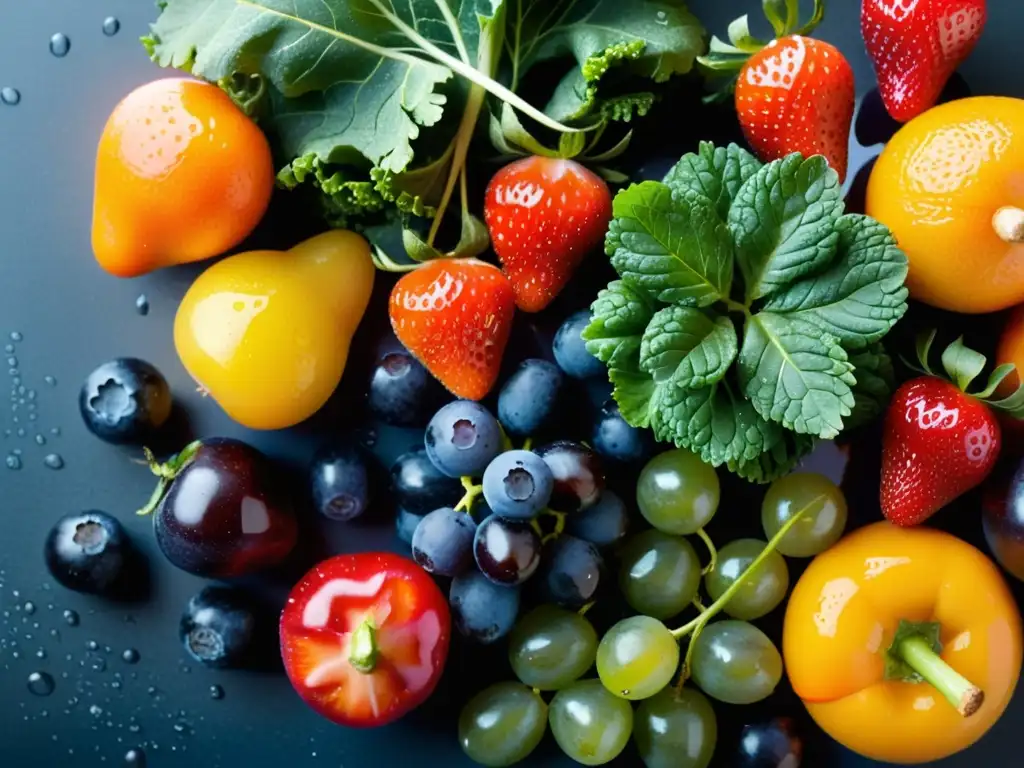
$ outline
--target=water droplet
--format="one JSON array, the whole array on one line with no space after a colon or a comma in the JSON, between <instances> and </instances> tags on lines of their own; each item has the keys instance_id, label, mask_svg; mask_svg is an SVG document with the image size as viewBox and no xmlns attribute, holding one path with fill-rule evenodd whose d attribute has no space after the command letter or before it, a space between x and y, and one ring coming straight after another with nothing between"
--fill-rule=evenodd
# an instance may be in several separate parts
<instances>
[{"instance_id":1,"label":"water droplet","mask_svg":"<svg viewBox=\"0 0 1024 768\"><path fill-rule=\"evenodd\" d=\"M24 427L19 427L16 433L18 437L25 437L27 433ZM20 455L20 451L15 450L15 455ZM17 419L14 420L17 421Z\"/></svg>"},{"instance_id":2,"label":"water droplet","mask_svg":"<svg viewBox=\"0 0 1024 768\"><path fill-rule=\"evenodd\" d=\"M61 430L59 427L55 427L50 430L51 435L56 436L60 436L61 434Z\"/></svg>"},{"instance_id":3,"label":"water droplet","mask_svg":"<svg viewBox=\"0 0 1024 768\"><path fill-rule=\"evenodd\" d=\"M52 386L56 386L57 382L56 378L52 375L48 375L44 377L44 381L47 385Z\"/></svg>"},{"instance_id":4,"label":"water droplet","mask_svg":"<svg viewBox=\"0 0 1024 768\"><path fill-rule=\"evenodd\" d=\"M31 601L26 601L24 604L23 609L29 616L35 613L36 608L35 604Z\"/></svg>"},{"instance_id":5,"label":"water droplet","mask_svg":"<svg viewBox=\"0 0 1024 768\"><path fill-rule=\"evenodd\" d=\"M17 331L14 331L9 334L9 338L14 342L19 342L23 341L23 334Z\"/></svg>"},{"instance_id":6,"label":"water droplet","mask_svg":"<svg viewBox=\"0 0 1024 768\"><path fill-rule=\"evenodd\" d=\"M42 446L46 444L46 437L41 434L37 434L35 437L35 441L38 445Z\"/></svg>"},{"instance_id":7,"label":"water droplet","mask_svg":"<svg viewBox=\"0 0 1024 768\"><path fill-rule=\"evenodd\" d=\"M63 33L56 33L51 36L49 44L49 48L52 54L57 57L63 57L67 55L71 46L71 40Z\"/></svg>"},{"instance_id":8,"label":"water droplet","mask_svg":"<svg viewBox=\"0 0 1024 768\"><path fill-rule=\"evenodd\" d=\"M19 363L17 358L13 356L7 358L7 363L9 368L16 369Z\"/></svg>"},{"instance_id":9,"label":"water droplet","mask_svg":"<svg viewBox=\"0 0 1024 768\"><path fill-rule=\"evenodd\" d=\"M4 87L0 89L0 102L9 106L15 106L20 103L21 97L20 91L12 87ZM13 339L14 334L12 334Z\"/></svg>"},{"instance_id":10,"label":"water droplet","mask_svg":"<svg viewBox=\"0 0 1024 768\"><path fill-rule=\"evenodd\" d=\"M41 648L36 652L36 657L40 659L43 659L47 658L47 653L45 649Z\"/></svg>"},{"instance_id":11,"label":"water droplet","mask_svg":"<svg viewBox=\"0 0 1024 768\"><path fill-rule=\"evenodd\" d=\"M139 651L133 648L128 648L122 654L122 659L129 664L136 664L140 659L140 655Z\"/></svg>"},{"instance_id":12,"label":"water droplet","mask_svg":"<svg viewBox=\"0 0 1024 768\"><path fill-rule=\"evenodd\" d=\"M89 665L92 670L97 672L101 672L105 671L107 667L106 662L101 656L91 655L89 658Z\"/></svg>"},{"instance_id":13,"label":"water droplet","mask_svg":"<svg viewBox=\"0 0 1024 768\"><path fill-rule=\"evenodd\" d=\"M187 665L183 664L180 667L181 672L185 674L189 674L191 671L191 667Z\"/></svg>"},{"instance_id":14,"label":"water droplet","mask_svg":"<svg viewBox=\"0 0 1024 768\"><path fill-rule=\"evenodd\" d=\"M148 315L150 307L148 299L145 294L140 294L137 298L135 304L136 310L139 315L144 316Z\"/></svg>"},{"instance_id":15,"label":"water droplet","mask_svg":"<svg viewBox=\"0 0 1024 768\"><path fill-rule=\"evenodd\" d=\"M55 470L61 470L64 466L64 462L61 456L57 454L48 454L44 459L44 465L49 468Z\"/></svg>"},{"instance_id":16,"label":"water droplet","mask_svg":"<svg viewBox=\"0 0 1024 768\"><path fill-rule=\"evenodd\" d=\"M4 348L5 353L9 355L14 353L15 351L15 346L12 344L7 344Z\"/></svg>"},{"instance_id":17,"label":"water droplet","mask_svg":"<svg viewBox=\"0 0 1024 768\"><path fill-rule=\"evenodd\" d=\"M31 673L28 677L27 686L31 693L38 696L48 696L53 693L55 686L55 682L52 676L45 672L38 671Z\"/></svg>"},{"instance_id":18,"label":"water droplet","mask_svg":"<svg viewBox=\"0 0 1024 768\"><path fill-rule=\"evenodd\" d=\"M63 616L66 622L69 626L78 626L80 621L80 617L75 611L71 610L66 610L63 612Z\"/></svg>"},{"instance_id":19,"label":"water droplet","mask_svg":"<svg viewBox=\"0 0 1024 768\"><path fill-rule=\"evenodd\" d=\"M97 641L93 640L89 640L86 644L86 648L91 651L96 651L99 647Z\"/></svg>"},{"instance_id":20,"label":"water droplet","mask_svg":"<svg viewBox=\"0 0 1024 768\"><path fill-rule=\"evenodd\" d=\"M19 456L13 454L9 454L5 460L6 467L11 470L20 470L22 467L22 462Z\"/></svg>"},{"instance_id":21,"label":"water droplet","mask_svg":"<svg viewBox=\"0 0 1024 768\"><path fill-rule=\"evenodd\" d=\"M215 700L220 700L224 698L225 692L223 688L219 685L211 685L209 690L211 698Z\"/></svg>"},{"instance_id":22,"label":"water droplet","mask_svg":"<svg viewBox=\"0 0 1024 768\"><path fill-rule=\"evenodd\" d=\"M146 764L146 756L144 751L141 748L129 749L125 754L124 759L125 765L134 768L145 768Z\"/></svg>"},{"instance_id":23,"label":"water droplet","mask_svg":"<svg viewBox=\"0 0 1024 768\"><path fill-rule=\"evenodd\" d=\"M117 34L120 29L120 22L116 17L110 16L103 21L102 30L106 36L113 36Z\"/></svg>"},{"instance_id":24,"label":"water droplet","mask_svg":"<svg viewBox=\"0 0 1024 768\"><path fill-rule=\"evenodd\" d=\"M100 717L103 713L103 709L99 706L94 704L89 707L89 711L91 715L95 717Z\"/></svg>"}]
</instances>

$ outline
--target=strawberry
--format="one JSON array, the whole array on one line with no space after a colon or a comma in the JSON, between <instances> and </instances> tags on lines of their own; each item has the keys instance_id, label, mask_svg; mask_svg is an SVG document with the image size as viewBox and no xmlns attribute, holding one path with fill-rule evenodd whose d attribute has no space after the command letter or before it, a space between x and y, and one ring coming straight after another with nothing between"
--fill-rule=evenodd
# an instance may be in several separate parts
<instances>
[{"instance_id":1,"label":"strawberry","mask_svg":"<svg viewBox=\"0 0 1024 768\"><path fill-rule=\"evenodd\" d=\"M799 35L790 35L772 41L751 56L740 70L735 89L735 107L747 140L762 160L769 161L797 152L805 156L822 154L843 181L846 175L849 135L855 104L854 77L852 69L845 57L832 44Z\"/></svg>"},{"instance_id":2,"label":"strawberry","mask_svg":"<svg viewBox=\"0 0 1024 768\"><path fill-rule=\"evenodd\" d=\"M482 399L494 385L509 336L515 308L513 290L506 276L495 266L473 259L447 259L441 258L427 263L402 277L393 288L389 304L391 324L398 339L442 384L458 397L475 400Z\"/></svg>"},{"instance_id":3,"label":"strawberry","mask_svg":"<svg viewBox=\"0 0 1024 768\"><path fill-rule=\"evenodd\" d=\"M969 384L984 368L987 358L963 345L959 338L942 353L943 368L955 384L934 374L928 366L928 358L935 331L917 343L923 376L908 381L896 391L886 413L883 435L880 501L883 514L892 523L903 526L918 525L954 499L982 483L994 468L1002 446L1002 433L994 409L1003 410L1018 418L1022 415L1022 389L1006 398L990 400L1000 383L1014 370L1012 365L999 366L991 375L987 386L981 391L968 393Z\"/></svg>"},{"instance_id":4,"label":"strawberry","mask_svg":"<svg viewBox=\"0 0 1024 768\"><path fill-rule=\"evenodd\" d=\"M493 248L511 282L518 307L526 312L536 312L545 308L562 290L586 254L602 242L612 213L611 193L600 177L573 160L532 156L510 163L495 174L486 191L484 213Z\"/></svg>"},{"instance_id":5,"label":"strawberry","mask_svg":"<svg viewBox=\"0 0 1024 768\"><path fill-rule=\"evenodd\" d=\"M981 35L987 18L986 0L863 0L861 11L861 29L868 53L873 62L883 102L891 116L898 121L905 122L924 112L935 104L948 79L972 51Z\"/></svg>"}]
</instances>

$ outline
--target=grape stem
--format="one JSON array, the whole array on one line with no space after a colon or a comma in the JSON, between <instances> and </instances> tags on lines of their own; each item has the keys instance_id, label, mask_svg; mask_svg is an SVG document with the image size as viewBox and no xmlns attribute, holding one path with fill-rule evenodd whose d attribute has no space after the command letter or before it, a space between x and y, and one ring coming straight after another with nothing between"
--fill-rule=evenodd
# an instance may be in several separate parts
<instances>
[{"instance_id":1,"label":"grape stem","mask_svg":"<svg viewBox=\"0 0 1024 768\"><path fill-rule=\"evenodd\" d=\"M195 459L202 444L198 439L188 444L178 453L162 464L157 461L152 451L147 447L143 448L146 463L150 470L158 479L158 483L146 505L135 513L140 516L147 516L153 513L157 509L175 478L183 472Z\"/></svg>"},{"instance_id":2,"label":"grape stem","mask_svg":"<svg viewBox=\"0 0 1024 768\"><path fill-rule=\"evenodd\" d=\"M466 493L454 508L455 511L464 511L470 514L478 497L482 494L483 486L474 484L472 476L464 476L459 479Z\"/></svg>"},{"instance_id":3,"label":"grape stem","mask_svg":"<svg viewBox=\"0 0 1024 768\"><path fill-rule=\"evenodd\" d=\"M713 542L706 532L703 528L698 528L696 532L705 544L709 552L709 562L706 567L702 570L702 576L714 571L717 565L717 550Z\"/></svg>"},{"instance_id":4,"label":"grape stem","mask_svg":"<svg viewBox=\"0 0 1024 768\"><path fill-rule=\"evenodd\" d=\"M549 533L542 536L542 544L545 544L552 540L556 539L563 534L565 529L567 516L565 513L545 508L542 514L555 518L554 529Z\"/></svg>"},{"instance_id":5,"label":"grape stem","mask_svg":"<svg viewBox=\"0 0 1024 768\"><path fill-rule=\"evenodd\" d=\"M726 607L734 595L741 589L749 575L753 573L776 548L781 540L790 529L805 514L826 498L824 494L820 494L790 517L751 564L729 587L719 598L701 612L697 617L681 627L670 632L678 640L690 635L690 640L682 666L680 677L680 686L690 675L690 666L697 639L709 621Z\"/></svg>"}]
</instances>

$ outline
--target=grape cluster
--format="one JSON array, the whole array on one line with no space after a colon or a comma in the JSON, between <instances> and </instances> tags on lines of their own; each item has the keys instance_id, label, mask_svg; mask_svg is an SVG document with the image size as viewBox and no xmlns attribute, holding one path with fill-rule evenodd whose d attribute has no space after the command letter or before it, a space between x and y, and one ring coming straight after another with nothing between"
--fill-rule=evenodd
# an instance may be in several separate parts
<instances>
[{"instance_id":1,"label":"grape cluster","mask_svg":"<svg viewBox=\"0 0 1024 768\"><path fill-rule=\"evenodd\" d=\"M584 612L567 609L579 600L534 608L516 621L509 638L509 662L518 682L502 682L483 691L465 705L459 724L459 739L467 755L484 766L507 766L526 758L549 730L566 755L585 765L603 765L622 753L631 735L646 768L707 768L717 741L717 721L709 698L732 704L750 704L772 694L783 674L782 658L773 641L751 622L769 613L784 600L790 582L783 554L808 558L830 547L841 535L846 523L846 505L840 489L820 475L797 473L775 482L764 499L761 516L766 540L737 539L717 551L704 530L716 513L720 494L716 473L685 450L670 450L655 457L644 467L637 482L637 506L652 527L620 541L618 583L628 604L637 614L616 622L600 637ZM594 542L621 537L626 522L607 510L625 506L606 492L603 501L569 523L569 530L601 529ZM704 567L687 535L700 536L711 555ZM697 616L673 630L665 623L693 606ZM607 515L614 523L596 525ZM721 612L730 617L712 622ZM563 585L562 594L574 592Z\"/></svg>"}]
</instances>

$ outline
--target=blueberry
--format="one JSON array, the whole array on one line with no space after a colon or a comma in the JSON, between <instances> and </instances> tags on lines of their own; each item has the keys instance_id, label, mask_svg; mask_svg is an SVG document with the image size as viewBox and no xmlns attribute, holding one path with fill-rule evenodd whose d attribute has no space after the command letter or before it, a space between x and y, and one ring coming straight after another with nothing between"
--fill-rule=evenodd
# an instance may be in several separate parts
<instances>
[{"instance_id":1,"label":"blueberry","mask_svg":"<svg viewBox=\"0 0 1024 768\"><path fill-rule=\"evenodd\" d=\"M484 473L482 482L484 498L494 514L511 519L531 519L537 516L546 506L552 494L554 479L550 469L537 454L524 450L512 450L501 454L490 463Z\"/></svg>"},{"instance_id":2,"label":"blueberry","mask_svg":"<svg viewBox=\"0 0 1024 768\"><path fill-rule=\"evenodd\" d=\"M502 387L498 400L498 414L500 422L510 434L520 436L532 435L549 425L557 415L559 398L563 382L563 375L557 366L547 361L538 359L528 359L523 362Z\"/></svg>"},{"instance_id":3,"label":"blueberry","mask_svg":"<svg viewBox=\"0 0 1024 768\"><path fill-rule=\"evenodd\" d=\"M132 358L119 358L102 365L89 375L80 391L79 407L86 426L95 436L112 443L138 443L151 438L167 421L171 413L172 399L167 382L159 371L147 362Z\"/></svg>"},{"instance_id":4,"label":"blueberry","mask_svg":"<svg viewBox=\"0 0 1024 768\"><path fill-rule=\"evenodd\" d=\"M423 427L427 422L430 415L445 399L445 390L412 355L403 350L385 352L374 369L369 383L368 400L370 411L378 419L387 424L404 427Z\"/></svg>"},{"instance_id":5,"label":"blueberry","mask_svg":"<svg viewBox=\"0 0 1024 768\"><path fill-rule=\"evenodd\" d=\"M313 502L317 511L326 518L338 521L349 521L359 516L366 510L370 500L370 486L366 455L356 444L342 444L324 447L314 456L310 472Z\"/></svg>"},{"instance_id":6,"label":"blueberry","mask_svg":"<svg viewBox=\"0 0 1024 768\"><path fill-rule=\"evenodd\" d=\"M396 533L399 539L405 543L411 546L415 530L424 517L409 511L403 508L399 508L396 517Z\"/></svg>"},{"instance_id":7,"label":"blueberry","mask_svg":"<svg viewBox=\"0 0 1024 768\"><path fill-rule=\"evenodd\" d=\"M429 573L445 576L455 576L467 570L473 561L473 541L477 526L469 514L449 508L440 508L424 516L414 531L411 544L413 560Z\"/></svg>"},{"instance_id":8,"label":"blueberry","mask_svg":"<svg viewBox=\"0 0 1024 768\"><path fill-rule=\"evenodd\" d=\"M803 755L803 744L794 721L787 717L777 717L770 720L744 726L740 735L734 764L739 768L799 768Z\"/></svg>"},{"instance_id":9,"label":"blueberry","mask_svg":"<svg viewBox=\"0 0 1024 768\"><path fill-rule=\"evenodd\" d=\"M605 459L630 464L640 464L652 455L654 448L653 437L649 430L637 428L628 424L622 416L614 400L609 400L603 406L594 423L591 443L595 451Z\"/></svg>"},{"instance_id":10,"label":"blueberry","mask_svg":"<svg viewBox=\"0 0 1024 768\"><path fill-rule=\"evenodd\" d=\"M518 614L520 595L520 588L496 585L477 570L473 569L453 579L450 589L449 598L455 625L462 634L484 644L490 644L507 635L513 627Z\"/></svg>"},{"instance_id":11,"label":"blueberry","mask_svg":"<svg viewBox=\"0 0 1024 768\"><path fill-rule=\"evenodd\" d=\"M601 580L603 561L596 548L590 543L573 536L563 535L553 542L543 553L543 565L537 577L545 600L568 608L577 609L593 600Z\"/></svg>"},{"instance_id":12,"label":"blueberry","mask_svg":"<svg viewBox=\"0 0 1024 768\"><path fill-rule=\"evenodd\" d=\"M419 449L402 455L396 460L391 469L392 491L396 505L414 514L423 515L441 507L456 505L465 492L460 482L441 473L432 463L424 449Z\"/></svg>"},{"instance_id":13,"label":"blueberry","mask_svg":"<svg viewBox=\"0 0 1024 768\"><path fill-rule=\"evenodd\" d=\"M556 333L553 342L553 353L558 365L568 376L579 379L584 379L606 375L606 369L603 363L588 352L581 334L591 321L590 310L582 310L566 318Z\"/></svg>"},{"instance_id":14,"label":"blueberry","mask_svg":"<svg viewBox=\"0 0 1024 768\"><path fill-rule=\"evenodd\" d=\"M228 667L241 666L249 659L254 643L256 619L252 605L244 593L227 587L208 586L190 599L179 625L179 634L185 649L194 660L211 667Z\"/></svg>"},{"instance_id":15,"label":"blueberry","mask_svg":"<svg viewBox=\"0 0 1024 768\"><path fill-rule=\"evenodd\" d=\"M440 472L452 478L467 476L479 477L493 458L500 452L502 444L501 430L497 420L488 410L478 403L466 400L457 400L442 407L431 419L425 434L425 445L428 456Z\"/></svg>"},{"instance_id":16,"label":"blueberry","mask_svg":"<svg viewBox=\"0 0 1024 768\"><path fill-rule=\"evenodd\" d=\"M44 549L45 560L48 568L55 579L65 587L78 591L98 594L110 592L119 582L126 570L130 542L119 521L106 513L98 511L89 511L81 513L67 515L59 519L47 536Z\"/></svg>"},{"instance_id":17,"label":"blueberry","mask_svg":"<svg viewBox=\"0 0 1024 768\"><path fill-rule=\"evenodd\" d=\"M566 531L572 535L600 547L607 547L623 538L628 529L629 511L619 495L605 489L595 505L568 518Z\"/></svg>"}]
</instances>

